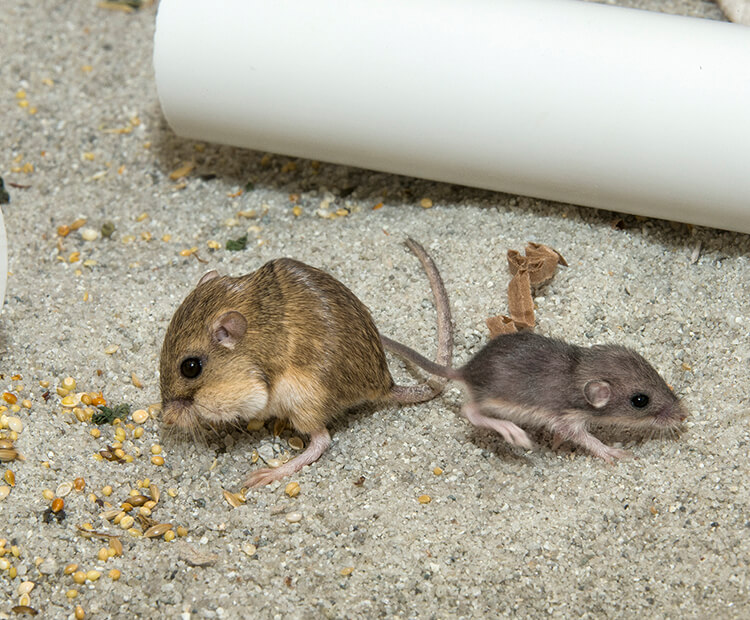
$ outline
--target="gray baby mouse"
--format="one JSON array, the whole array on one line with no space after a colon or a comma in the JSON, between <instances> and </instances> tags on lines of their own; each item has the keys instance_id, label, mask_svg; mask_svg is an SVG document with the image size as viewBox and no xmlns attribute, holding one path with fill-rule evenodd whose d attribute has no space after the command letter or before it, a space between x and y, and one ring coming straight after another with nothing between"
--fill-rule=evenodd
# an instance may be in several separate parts
<instances>
[{"instance_id":1,"label":"gray baby mouse","mask_svg":"<svg viewBox=\"0 0 750 620\"><path fill-rule=\"evenodd\" d=\"M285 420L298 432L311 435L305 452L276 469L258 469L244 481L247 486L259 486L284 477L317 460L330 445L329 423L339 414L366 401L404 403L429 401L443 390L444 379L413 386L396 386L388 368L380 336L367 307L343 284L325 272L287 257L270 261L251 274L239 277L220 276L215 270L205 274L176 311L166 332L160 359L160 384L162 400L162 421L166 428L179 428L196 437L205 426L221 426L274 417ZM409 238L407 245L418 257L428 277L436 302L438 325L437 363L450 364L452 357L452 327L449 306L442 279L433 261L419 244Z\"/></svg>"},{"instance_id":2,"label":"gray baby mouse","mask_svg":"<svg viewBox=\"0 0 750 620\"><path fill-rule=\"evenodd\" d=\"M531 441L519 425L548 429L555 434L555 448L563 441L571 441L610 463L615 459L630 456L629 451L607 446L588 431L591 424L611 425L615 427L656 431L675 430L687 416L682 404L655 369L638 353L622 346L602 345L585 348L529 332L519 332L495 337L463 367L456 369L432 362L406 346L382 337L385 347L433 374L463 383L469 396L461 412L475 426L492 429L512 444L530 448Z\"/></svg>"}]
</instances>

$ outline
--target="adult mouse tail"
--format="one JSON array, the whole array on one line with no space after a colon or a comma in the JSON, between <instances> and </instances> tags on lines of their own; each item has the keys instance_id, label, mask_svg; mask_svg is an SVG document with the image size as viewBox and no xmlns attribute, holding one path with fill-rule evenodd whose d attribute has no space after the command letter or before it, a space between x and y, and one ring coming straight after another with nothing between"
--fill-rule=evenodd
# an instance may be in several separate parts
<instances>
[{"instance_id":1,"label":"adult mouse tail","mask_svg":"<svg viewBox=\"0 0 750 620\"><path fill-rule=\"evenodd\" d=\"M449 299L441 276L434 262L421 245L411 238L407 238L406 245L419 259L428 278L435 300L437 315L438 345L435 363L431 361L407 346L381 335L381 340L385 348L423 368L440 379L433 379L416 386L394 386L391 393L393 399L401 403L415 403L430 400L442 392L447 379L459 379L459 373L450 367L453 349L453 330Z\"/></svg>"}]
</instances>

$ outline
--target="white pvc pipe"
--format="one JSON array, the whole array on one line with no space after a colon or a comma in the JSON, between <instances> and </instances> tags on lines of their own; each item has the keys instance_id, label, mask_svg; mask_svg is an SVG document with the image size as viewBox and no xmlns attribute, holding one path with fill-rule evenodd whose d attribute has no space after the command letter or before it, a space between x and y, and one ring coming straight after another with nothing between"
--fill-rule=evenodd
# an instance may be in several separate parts
<instances>
[{"instance_id":1,"label":"white pvc pipe","mask_svg":"<svg viewBox=\"0 0 750 620\"><path fill-rule=\"evenodd\" d=\"M750 29L738 25L567 0L296 0L161 0L155 37L154 66L163 114L181 136L571 203L750 232Z\"/></svg>"}]
</instances>

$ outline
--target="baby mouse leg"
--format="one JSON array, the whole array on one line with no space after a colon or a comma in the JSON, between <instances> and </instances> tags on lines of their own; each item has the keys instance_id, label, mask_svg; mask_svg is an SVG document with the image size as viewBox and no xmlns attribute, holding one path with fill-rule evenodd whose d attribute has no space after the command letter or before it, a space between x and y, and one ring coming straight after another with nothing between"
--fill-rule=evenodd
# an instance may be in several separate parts
<instances>
[{"instance_id":1,"label":"baby mouse leg","mask_svg":"<svg viewBox=\"0 0 750 620\"><path fill-rule=\"evenodd\" d=\"M266 485L276 480L280 480L298 471L303 467L317 461L320 457L329 447L331 440L330 434L325 427L321 430L311 433L310 443L303 453L279 467L274 469L264 468L257 470L247 477L243 484L249 487L257 487Z\"/></svg>"},{"instance_id":2,"label":"baby mouse leg","mask_svg":"<svg viewBox=\"0 0 750 620\"><path fill-rule=\"evenodd\" d=\"M617 459L632 458L632 453L626 450L608 446L587 431L583 422L566 420L556 423L552 429L554 433L553 447L558 447L564 441L570 441L584 448L593 455L604 460L611 465Z\"/></svg>"},{"instance_id":3,"label":"baby mouse leg","mask_svg":"<svg viewBox=\"0 0 750 620\"><path fill-rule=\"evenodd\" d=\"M475 426L492 430L500 434L508 443L530 449L532 448L532 444L525 431L512 422L484 415L481 411L480 406L475 402L468 402L463 406L461 411L464 416Z\"/></svg>"}]
</instances>

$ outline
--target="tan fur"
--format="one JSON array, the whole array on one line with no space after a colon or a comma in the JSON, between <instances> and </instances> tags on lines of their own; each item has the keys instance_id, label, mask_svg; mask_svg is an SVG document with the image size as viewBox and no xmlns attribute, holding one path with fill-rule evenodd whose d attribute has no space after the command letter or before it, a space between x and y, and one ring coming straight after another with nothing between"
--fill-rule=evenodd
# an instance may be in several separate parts
<instances>
[{"instance_id":1,"label":"tan fur","mask_svg":"<svg viewBox=\"0 0 750 620\"><path fill-rule=\"evenodd\" d=\"M270 262L249 275L233 278L208 272L175 312L165 337L160 364L160 378L165 424L188 429L193 435L201 420L212 428L246 419L285 418L298 432L310 434L315 440L305 453L274 473L265 472L253 479L252 484L264 484L315 460L331 441L325 428L338 414L364 401L421 402L436 397L444 383L396 388L388 368L380 336L368 310L347 287L325 272L284 257ZM428 274L437 303L439 333L438 360L443 364L451 362L452 332L447 294L434 264L421 246L410 240L410 245ZM190 372L199 365L198 375L183 376L182 365L189 360Z\"/></svg>"}]
</instances>

